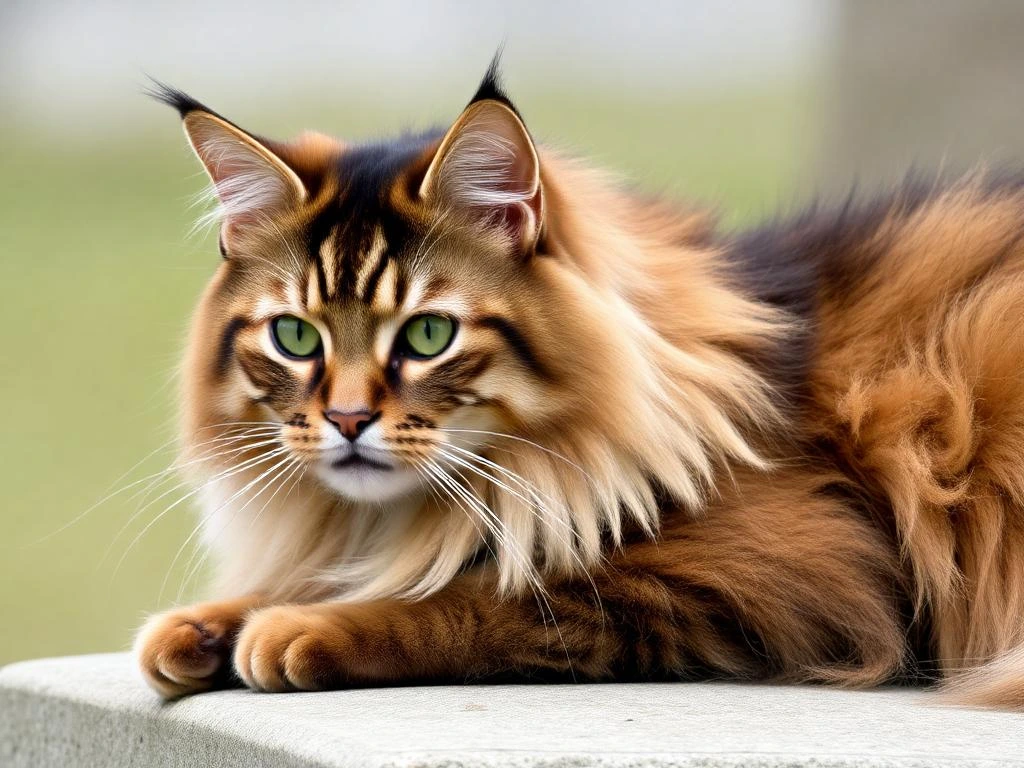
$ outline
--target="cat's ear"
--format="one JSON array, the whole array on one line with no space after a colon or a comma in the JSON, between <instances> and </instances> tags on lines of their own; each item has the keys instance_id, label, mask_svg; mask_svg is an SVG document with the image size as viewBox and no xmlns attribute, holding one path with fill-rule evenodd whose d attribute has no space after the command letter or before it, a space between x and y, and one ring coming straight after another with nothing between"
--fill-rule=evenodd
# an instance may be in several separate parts
<instances>
[{"instance_id":1,"label":"cat's ear","mask_svg":"<svg viewBox=\"0 0 1024 768\"><path fill-rule=\"evenodd\" d=\"M221 248L229 253L235 241L249 229L258 227L282 212L295 207L306 199L308 192L298 175L273 150L268 142L258 139L180 91L158 84L151 94L178 110L189 142L211 180L221 219Z\"/></svg>"},{"instance_id":2,"label":"cat's ear","mask_svg":"<svg viewBox=\"0 0 1024 768\"><path fill-rule=\"evenodd\" d=\"M535 249L542 228L544 208L540 164L536 148L521 118L498 84L493 64L477 94L444 137L421 183L419 196L428 203L460 209L476 217L484 225L506 236L512 249L520 255L529 256Z\"/></svg>"}]
</instances>

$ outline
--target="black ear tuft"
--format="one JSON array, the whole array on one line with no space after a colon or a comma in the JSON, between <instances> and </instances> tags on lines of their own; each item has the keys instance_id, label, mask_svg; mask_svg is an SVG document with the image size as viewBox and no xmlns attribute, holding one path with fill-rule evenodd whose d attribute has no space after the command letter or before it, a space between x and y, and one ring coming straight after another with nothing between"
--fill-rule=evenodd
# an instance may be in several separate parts
<instances>
[{"instance_id":1,"label":"black ear tuft","mask_svg":"<svg viewBox=\"0 0 1024 768\"><path fill-rule=\"evenodd\" d=\"M493 100L503 104L512 110L516 115L522 119L518 111L505 91L501 82L500 71L500 66L503 49L502 45L495 53L484 76L475 94L469 103L470 105L480 101Z\"/></svg>"},{"instance_id":2,"label":"black ear tuft","mask_svg":"<svg viewBox=\"0 0 1024 768\"><path fill-rule=\"evenodd\" d=\"M142 92L148 96L175 109L183 119L192 112L203 112L213 116L237 128L237 125L209 107L180 90L164 83L148 75L151 84Z\"/></svg>"},{"instance_id":3,"label":"black ear tuft","mask_svg":"<svg viewBox=\"0 0 1024 768\"><path fill-rule=\"evenodd\" d=\"M142 93L175 109L183 119L188 115L194 112L202 112L215 117L236 128L243 130L233 122L229 120L219 113L180 90L149 76L150 84Z\"/></svg>"},{"instance_id":4,"label":"black ear tuft","mask_svg":"<svg viewBox=\"0 0 1024 768\"><path fill-rule=\"evenodd\" d=\"M145 95L149 96L177 110L180 116L184 117L189 113L195 111L202 111L212 114L216 114L204 105L184 92L150 77L150 85L143 91Z\"/></svg>"}]
</instances>

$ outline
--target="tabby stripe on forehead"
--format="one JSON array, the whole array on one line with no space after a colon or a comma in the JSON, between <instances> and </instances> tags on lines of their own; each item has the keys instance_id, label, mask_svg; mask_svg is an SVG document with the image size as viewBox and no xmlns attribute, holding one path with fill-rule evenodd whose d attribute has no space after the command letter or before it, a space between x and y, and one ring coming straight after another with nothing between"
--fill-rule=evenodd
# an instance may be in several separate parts
<instances>
[{"instance_id":1,"label":"tabby stripe on forehead","mask_svg":"<svg viewBox=\"0 0 1024 768\"><path fill-rule=\"evenodd\" d=\"M311 264L307 270L305 298L304 303L308 311L313 311L325 302L326 298L322 293L320 289L320 281L316 264Z\"/></svg>"},{"instance_id":2,"label":"tabby stripe on forehead","mask_svg":"<svg viewBox=\"0 0 1024 768\"><path fill-rule=\"evenodd\" d=\"M500 335L525 368L539 378L549 380L554 378L549 369L541 362L530 343L522 333L508 320L499 316L485 316L476 321L477 326L494 331Z\"/></svg>"},{"instance_id":3,"label":"tabby stripe on forehead","mask_svg":"<svg viewBox=\"0 0 1024 768\"><path fill-rule=\"evenodd\" d=\"M356 295L361 301L368 304L372 302L380 280L390 260L388 244L383 235L382 231L378 228L374 233L372 244L361 264L357 282Z\"/></svg>"},{"instance_id":4,"label":"tabby stripe on forehead","mask_svg":"<svg viewBox=\"0 0 1024 768\"><path fill-rule=\"evenodd\" d=\"M378 287L380 281L391 260L389 253L384 251L369 274L363 288L360 292L360 300L367 304L372 304L374 300Z\"/></svg>"},{"instance_id":5,"label":"tabby stripe on forehead","mask_svg":"<svg viewBox=\"0 0 1024 768\"><path fill-rule=\"evenodd\" d=\"M329 296L328 287L328 282L321 257L322 247L315 252L313 261L315 266L317 290L321 301L323 301ZM309 290L307 287L307 297L309 294Z\"/></svg>"},{"instance_id":6,"label":"tabby stripe on forehead","mask_svg":"<svg viewBox=\"0 0 1024 768\"><path fill-rule=\"evenodd\" d=\"M322 285L327 292L321 292L321 301L325 301L333 296L337 288L338 258L338 245L337 228L334 228L322 242L318 251L320 268L323 275Z\"/></svg>"},{"instance_id":7,"label":"tabby stripe on forehead","mask_svg":"<svg viewBox=\"0 0 1024 768\"><path fill-rule=\"evenodd\" d=\"M401 308L404 302L408 291L408 283L405 275L402 271L397 273L395 281L394 304L395 308Z\"/></svg>"}]
</instances>

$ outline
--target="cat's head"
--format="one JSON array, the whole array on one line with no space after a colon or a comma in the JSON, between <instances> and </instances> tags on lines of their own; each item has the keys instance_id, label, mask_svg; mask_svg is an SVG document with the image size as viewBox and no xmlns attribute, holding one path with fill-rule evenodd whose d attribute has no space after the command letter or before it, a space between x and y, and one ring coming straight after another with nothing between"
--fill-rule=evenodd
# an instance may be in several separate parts
<instances>
[{"instance_id":1,"label":"cat's head","mask_svg":"<svg viewBox=\"0 0 1024 768\"><path fill-rule=\"evenodd\" d=\"M276 480L296 466L349 506L385 507L413 499L436 500L482 533L458 544L468 551L485 544L505 551L510 573L535 559L563 565L597 556L603 532L618 536L625 514L649 529L656 526L659 491L697 505L718 456L758 461L741 434L738 420L770 412L759 377L726 351L732 331L721 328L714 307L743 315L742 334L770 334L770 318L727 291L697 262L671 266L672 252L703 231L611 191L591 173L539 154L524 123L492 72L448 131L406 136L387 143L349 145L314 133L285 144L252 135L180 92L162 88L157 96L180 110L188 140L210 176L217 201L223 259L193 322L186 376L186 442L195 457L211 456L229 471L242 466ZM644 317L644 306L657 313L658 292L671 288L678 295L668 300L691 320ZM658 283L675 268L682 271L684 287ZM645 246L655 257L649 266L641 263Z\"/></svg>"},{"instance_id":2,"label":"cat's head","mask_svg":"<svg viewBox=\"0 0 1024 768\"><path fill-rule=\"evenodd\" d=\"M487 433L538 424L557 401L556 379L570 373L555 334L571 310L529 264L536 257L543 223L544 201L538 156L524 124L491 79L449 132L405 136L395 142L353 146L309 134L289 145L257 138L180 93L162 92L180 110L190 143L212 179L222 221L220 243L225 258L204 316L211 327L199 329L192 342L206 347L208 397L218 404L220 421L271 420L280 426L283 445L312 466L324 484L352 501L387 502L422 489L445 443L453 454L487 442Z\"/></svg>"}]
</instances>

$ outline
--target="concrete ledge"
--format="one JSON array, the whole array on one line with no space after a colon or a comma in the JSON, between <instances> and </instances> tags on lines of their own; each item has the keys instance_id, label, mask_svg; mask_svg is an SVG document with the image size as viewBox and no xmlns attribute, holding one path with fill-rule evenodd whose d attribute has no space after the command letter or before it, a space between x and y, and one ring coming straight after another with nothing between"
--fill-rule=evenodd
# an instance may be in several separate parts
<instances>
[{"instance_id":1,"label":"concrete ledge","mask_svg":"<svg viewBox=\"0 0 1024 768\"><path fill-rule=\"evenodd\" d=\"M343 766L347 768L505 766L660 768L664 766L813 766L817 768L883 766L1024 766L1024 716L925 706L920 692L905 690L851 692L814 687L797 688L707 684L428 687L345 691L320 694L262 695L244 691L217 692L164 705L141 682L127 653L23 662L0 669L0 764L3 768L89 766Z\"/></svg>"}]
</instances>

